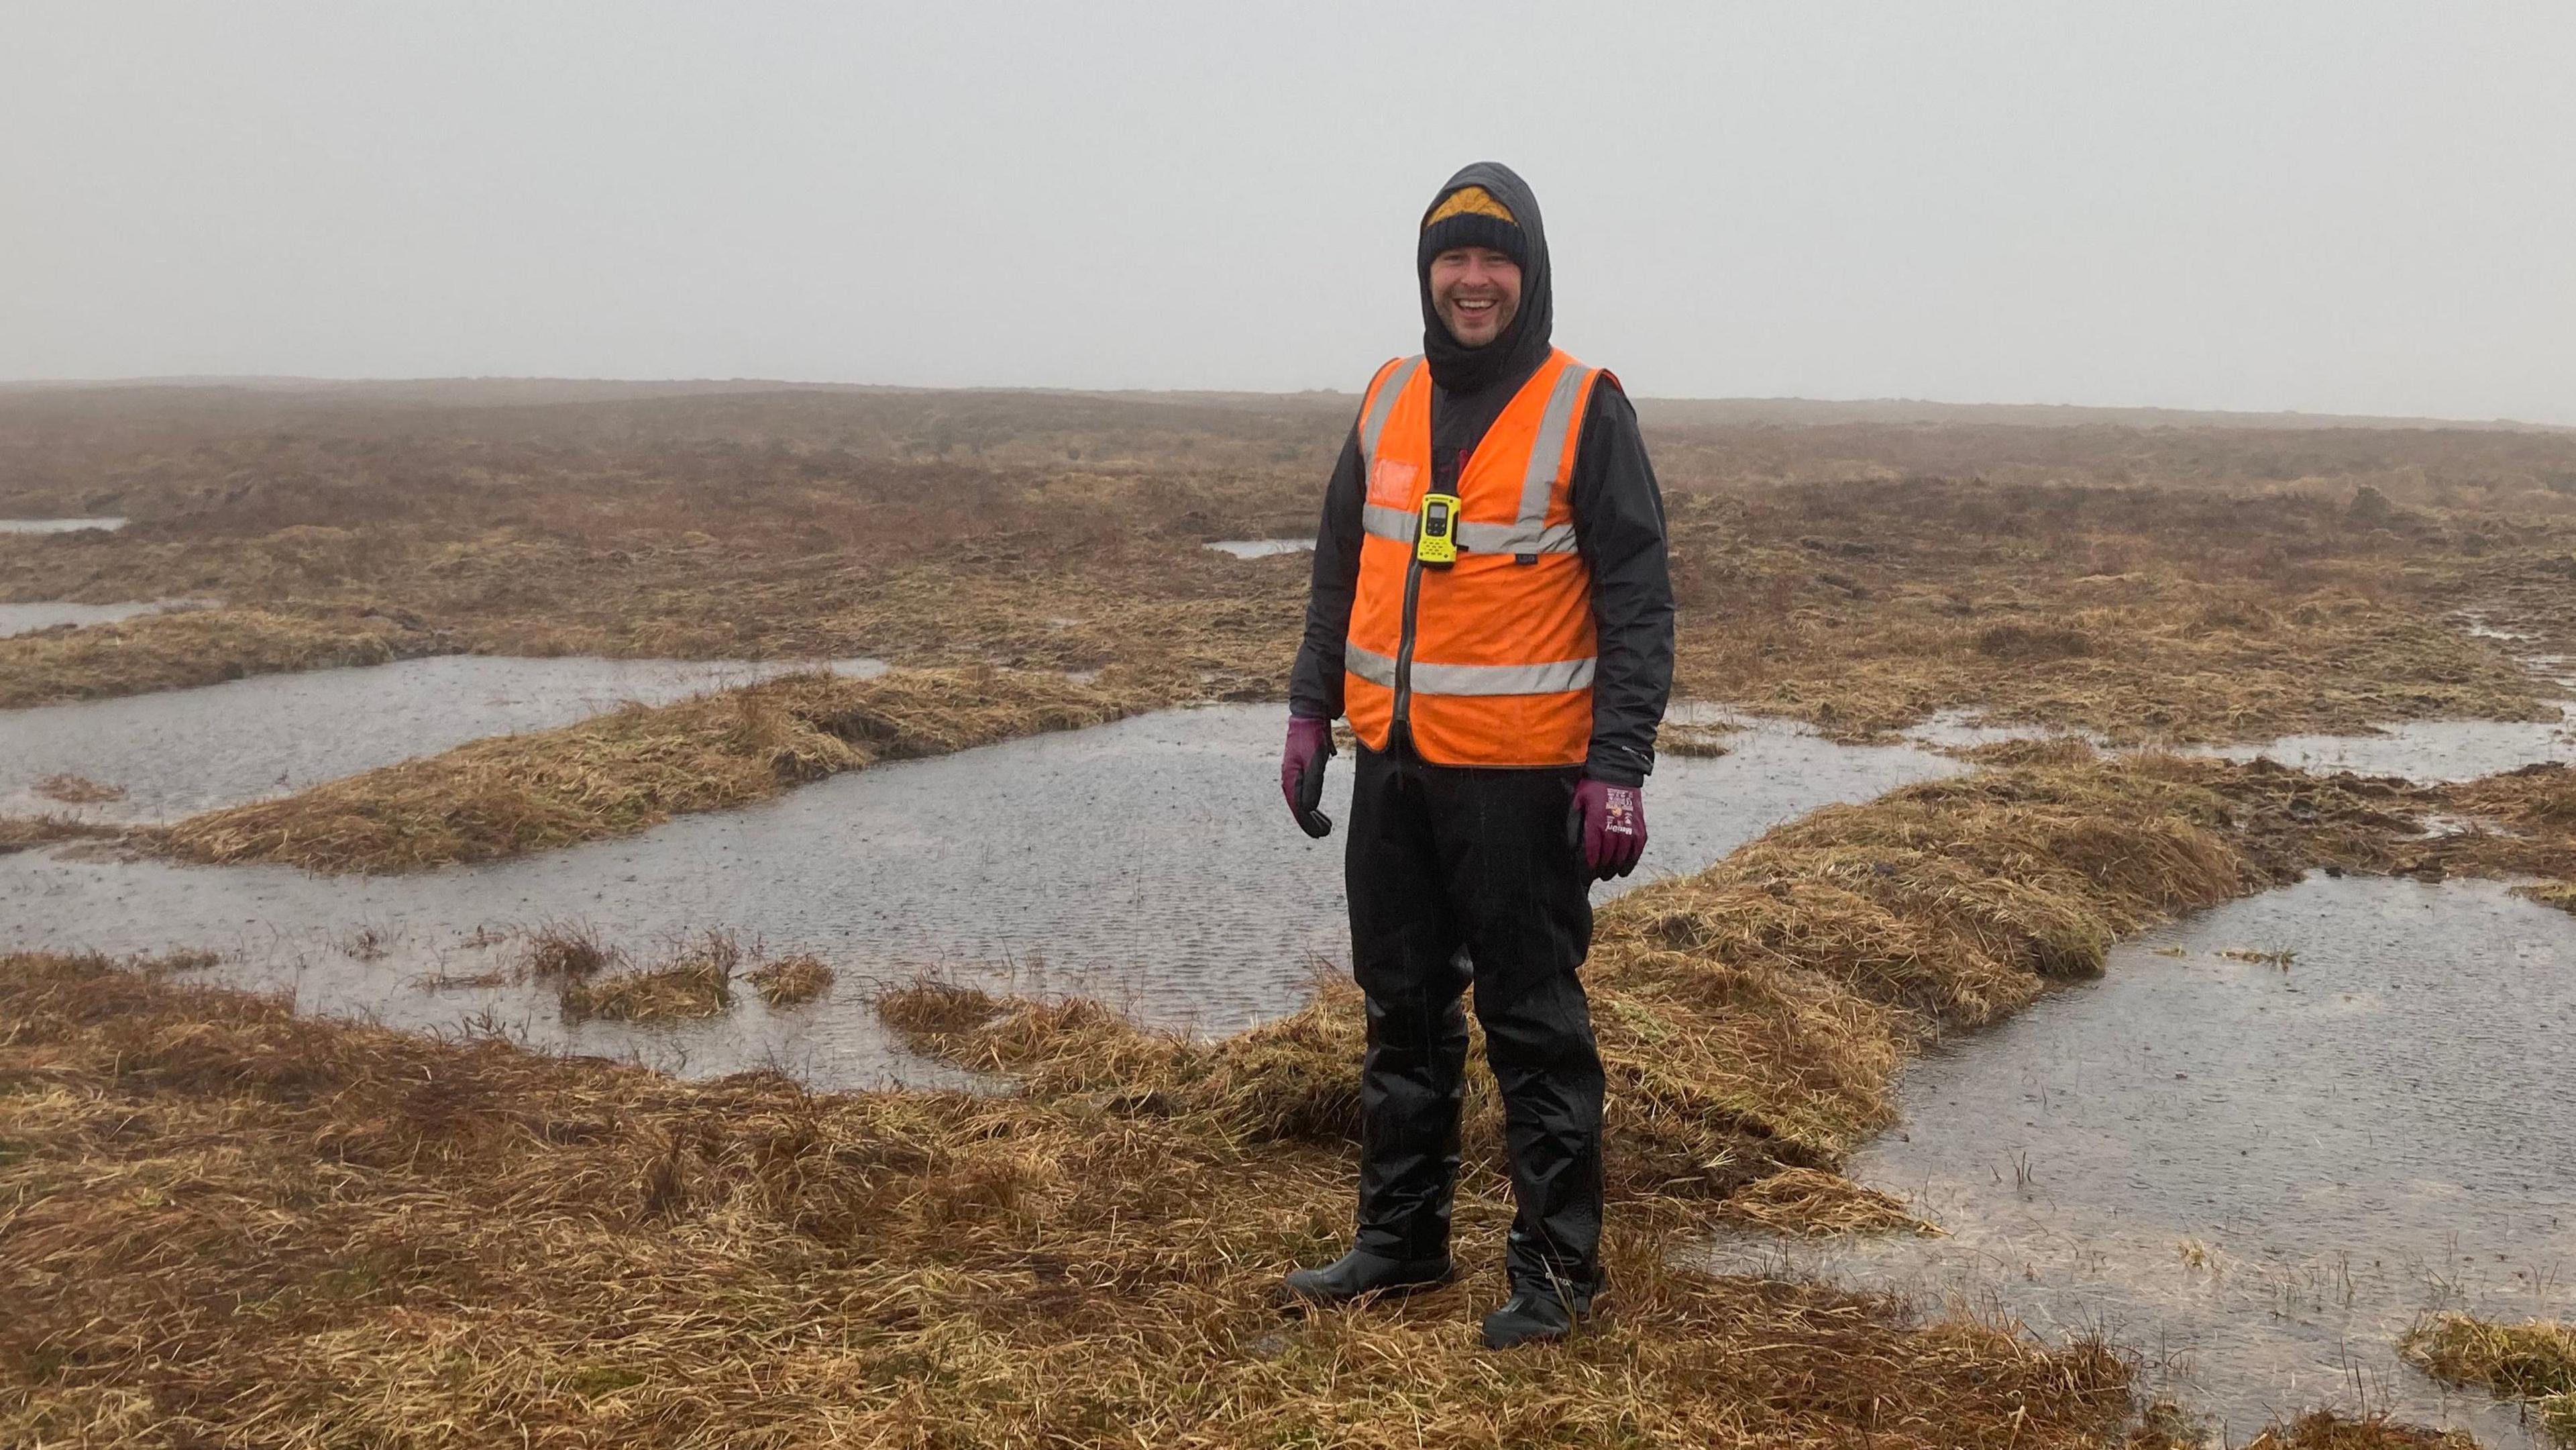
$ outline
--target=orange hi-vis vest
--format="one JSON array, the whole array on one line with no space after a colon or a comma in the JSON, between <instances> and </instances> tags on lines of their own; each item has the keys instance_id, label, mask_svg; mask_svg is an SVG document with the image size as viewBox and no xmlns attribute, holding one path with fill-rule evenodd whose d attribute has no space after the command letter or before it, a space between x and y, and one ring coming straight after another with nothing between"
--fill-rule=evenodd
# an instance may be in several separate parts
<instances>
[{"instance_id":1,"label":"orange hi-vis vest","mask_svg":"<svg viewBox=\"0 0 2576 1450\"><path fill-rule=\"evenodd\" d=\"M1441 568L1416 561L1416 541L1422 503L1432 481L1431 378L1421 356L1395 360L1380 368L1363 402L1358 433L1367 479L1363 542L1346 644L1345 710L1357 736L1373 750L1387 750L1395 723L1403 722L1423 759L1449 765L1534 767L1576 765L1586 760L1592 729L1596 639L1588 569L1577 551L1569 491L1580 428L1598 372L1555 350L1503 409L1459 472L1456 563Z\"/></svg>"}]
</instances>

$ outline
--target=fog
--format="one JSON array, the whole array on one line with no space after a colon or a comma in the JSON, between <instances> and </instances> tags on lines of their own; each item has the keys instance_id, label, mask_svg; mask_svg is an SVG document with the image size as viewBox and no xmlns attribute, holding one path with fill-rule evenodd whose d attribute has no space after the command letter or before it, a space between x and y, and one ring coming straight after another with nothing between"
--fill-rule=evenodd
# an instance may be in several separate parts
<instances>
[{"instance_id":1,"label":"fog","mask_svg":"<svg viewBox=\"0 0 2576 1450\"><path fill-rule=\"evenodd\" d=\"M908 384L1355 390L1379 359L1417 348L1411 232L1433 186L1465 160L1498 158L1523 171L1543 201L1559 274L1558 342L1649 396L1880 397L2576 420L2576 6L2530 5L1383 5L421 3L388 5L9 0L0 31L0 379L190 375L760 377Z\"/></svg>"}]
</instances>

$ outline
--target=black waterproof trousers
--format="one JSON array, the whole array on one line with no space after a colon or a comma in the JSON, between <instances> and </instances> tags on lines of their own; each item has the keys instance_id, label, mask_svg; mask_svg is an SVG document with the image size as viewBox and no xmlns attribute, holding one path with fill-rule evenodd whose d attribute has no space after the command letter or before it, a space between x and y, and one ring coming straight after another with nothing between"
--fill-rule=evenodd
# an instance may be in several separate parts
<instances>
[{"instance_id":1,"label":"black waterproof trousers","mask_svg":"<svg viewBox=\"0 0 2576 1450\"><path fill-rule=\"evenodd\" d=\"M1578 974L1590 942L1589 880L1565 824L1580 770L1474 769L1432 765L1416 758L1399 738L1390 754L1360 748L1345 860L1355 976L1366 997L1368 1041L1362 1075L1363 1130L1356 1246L1379 1255L1418 1260L1446 1255L1460 1151L1462 1082L1469 1039L1461 998L1471 979L1491 1066L1501 1091L1517 1212L1507 1262L1516 1287L1595 1281L1603 1195L1601 1128L1604 1079Z\"/></svg>"}]
</instances>

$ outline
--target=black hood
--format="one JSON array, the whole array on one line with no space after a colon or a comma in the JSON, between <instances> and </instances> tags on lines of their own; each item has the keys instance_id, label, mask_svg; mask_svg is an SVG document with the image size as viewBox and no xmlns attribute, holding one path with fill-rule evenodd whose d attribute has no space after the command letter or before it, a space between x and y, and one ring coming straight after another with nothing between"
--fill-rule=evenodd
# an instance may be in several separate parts
<instances>
[{"instance_id":1,"label":"black hood","mask_svg":"<svg viewBox=\"0 0 2576 1450\"><path fill-rule=\"evenodd\" d=\"M1510 211L1527 242L1527 256L1522 265L1522 292L1516 317L1493 343L1476 349L1462 346L1451 336L1434 307L1428 283L1429 256L1417 247L1417 279L1424 325L1424 351L1435 384L1452 393L1475 393L1496 383L1526 378L1548 357L1552 347L1552 286L1548 251L1539 208L1527 184L1509 168L1496 162L1476 162L1461 169L1441 187L1424 212L1424 219L1455 191L1479 185Z\"/></svg>"}]
</instances>

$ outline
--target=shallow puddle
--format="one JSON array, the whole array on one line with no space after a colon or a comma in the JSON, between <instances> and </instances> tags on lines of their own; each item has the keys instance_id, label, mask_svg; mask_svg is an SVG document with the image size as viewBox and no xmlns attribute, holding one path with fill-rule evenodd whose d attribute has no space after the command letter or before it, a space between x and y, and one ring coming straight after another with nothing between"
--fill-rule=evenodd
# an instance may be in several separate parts
<instances>
[{"instance_id":1,"label":"shallow puddle","mask_svg":"<svg viewBox=\"0 0 2576 1450\"><path fill-rule=\"evenodd\" d=\"M1311 550L1315 547L1313 539L1295 538L1272 538L1268 539L1211 541L1206 547L1246 559Z\"/></svg>"},{"instance_id":2,"label":"shallow puddle","mask_svg":"<svg viewBox=\"0 0 2576 1450\"><path fill-rule=\"evenodd\" d=\"M215 977L294 991L302 1006L436 1030L488 1012L535 1043L642 1057L691 1074L778 1063L822 1086L866 1085L912 1065L890 1048L866 1001L866 979L900 980L931 967L980 984L1041 994L1097 996L1159 1025L1221 1035L1295 1009L1317 971L1348 962L1338 836L1314 843L1291 827L1276 793L1279 707L1217 705L842 775L744 810L679 818L642 835L488 865L391 878L322 878L281 867L190 867L65 851L0 857L0 918L11 946L124 952L203 947L235 955ZM755 1010L666 1032L554 1021L551 1002L516 988L429 989L430 976L468 977L511 966L521 945L472 946L477 928L531 927L551 921L586 921L641 956L688 931L728 928L777 952L815 951L841 971L842 983L823 1003L775 1016ZM1957 762L1909 747L1839 747L1798 728L1762 724L1731 735L1726 757L1662 762L1647 797L1653 838L1641 877L1699 869L1768 827L1818 808L1959 770ZM1346 815L1351 763L1334 763L1331 813Z\"/></svg>"},{"instance_id":3,"label":"shallow puddle","mask_svg":"<svg viewBox=\"0 0 2576 1450\"><path fill-rule=\"evenodd\" d=\"M123 517L77 517L40 519L0 519L0 533L41 534L63 533L91 529L111 531L123 528L129 521Z\"/></svg>"},{"instance_id":4,"label":"shallow puddle","mask_svg":"<svg viewBox=\"0 0 2576 1450\"><path fill-rule=\"evenodd\" d=\"M29 633L65 625L81 626L112 622L141 615L191 606L195 601L165 600L96 605L56 601L25 603L0 603L0 637Z\"/></svg>"},{"instance_id":5,"label":"shallow puddle","mask_svg":"<svg viewBox=\"0 0 2576 1450\"><path fill-rule=\"evenodd\" d=\"M2222 1420L2234 1444L2270 1417L2322 1404L2471 1429L2489 1446L2534 1444L2512 1407L2440 1387L2398 1361L2395 1340L2421 1313L2456 1309L2515 1320L2576 1313L2576 919L2482 883L2323 878L2227 906L2119 947L2104 980L2055 993L2016 1019L1922 1058L1899 1084L1904 1123L1854 1159L1852 1176L1910 1200L1952 1236L1819 1247L1754 1236L1727 1237L1714 1254L1719 1267L1798 1272L1904 1293L1924 1304L2003 1309L2051 1338L2098 1330L2148 1356L2147 1382ZM2294 952L2287 969L2219 954Z\"/></svg>"},{"instance_id":6,"label":"shallow puddle","mask_svg":"<svg viewBox=\"0 0 2576 1450\"><path fill-rule=\"evenodd\" d=\"M454 655L407 660L376 666L263 675L203 688L0 712L0 813L25 814L65 809L32 789L36 782L63 773L122 790L123 797L82 811L94 819L155 822L308 786L490 736L562 726L633 701L654 705L803 668L814 663L530 658ZM843 673L879 674L881 661L828 661Z\"/></svg>"},{"instance_id":7,"label":"shallow puddle","mask_svg":"<svg viewBox=\"0 0 2576 1450\"><path fill-rule=\"evenodd\" d=\"M2263 757L2294 768L2325 773L2349 771L2365 775L2394 775L2426 784L2467 780L2541 762L2576 762L2576 722L2563 711L2558 720L2527 722L2457 720L2412 722L2387 726L2381 734L2362 736L2306 735L2284 737L2264 744L2198 748L2191 752L2243 761Z\"/></svg>"}]
</instances>

